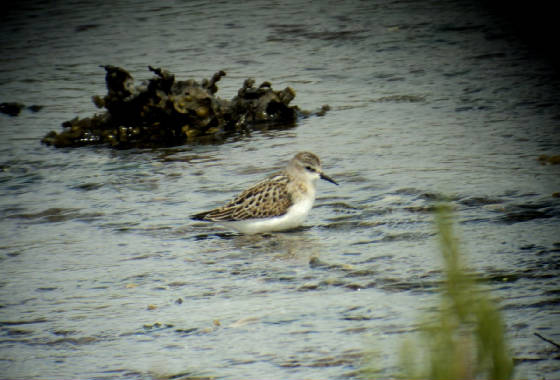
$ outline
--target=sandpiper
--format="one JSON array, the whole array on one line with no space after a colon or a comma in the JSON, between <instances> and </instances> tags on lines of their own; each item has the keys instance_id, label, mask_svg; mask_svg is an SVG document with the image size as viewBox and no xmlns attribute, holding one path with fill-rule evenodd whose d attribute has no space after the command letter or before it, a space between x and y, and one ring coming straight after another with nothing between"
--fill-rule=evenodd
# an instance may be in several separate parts
<instances>
[{"instance_id":1,"label":"sandpiper","mask_svg":"<svg viewBox=\"0 0 560 380\"><path fill-rule=\"evenodd\" d=\"M244 234L251 234L287 230L295 228L301 225L312 207L315 197L315 181L320 178L337 185L337 182L322 172L320 161L315 154L308 152L298 152L289 162L283 171L273 174L244 191L224 206L208 211L193 215L191 219L215 222Z\"/></svg>"}]
</instances>

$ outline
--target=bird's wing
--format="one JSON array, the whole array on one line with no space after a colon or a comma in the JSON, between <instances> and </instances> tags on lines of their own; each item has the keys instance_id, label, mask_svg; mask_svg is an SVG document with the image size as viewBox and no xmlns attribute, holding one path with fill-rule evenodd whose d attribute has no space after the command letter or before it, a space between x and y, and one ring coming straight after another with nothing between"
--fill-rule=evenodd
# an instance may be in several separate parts
<instances>
[{"instance_id":1,"label":"bird's wing","mask_svg":"<svg viewBox=\"0 0 560 380\"><path fill-rule=\"evenodd\" d=\"M197 219L212 221L234 221L257 218L264 218L284 215L292 204L292 199L290 195L286 190L289 179L286 175L280 174L271 176L246 190L222 207L203 213L193 216Z\"/></svg>"}]
</instances>

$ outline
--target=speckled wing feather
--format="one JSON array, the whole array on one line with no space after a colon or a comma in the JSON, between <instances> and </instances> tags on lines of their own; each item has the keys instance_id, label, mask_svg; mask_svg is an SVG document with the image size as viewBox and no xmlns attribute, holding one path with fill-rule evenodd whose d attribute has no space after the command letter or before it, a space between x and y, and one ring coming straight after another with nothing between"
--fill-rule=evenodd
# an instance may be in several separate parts
<instances>
[{"instance_id":1,"label":"speckled wing feather","mask_svg":"<svg viewBox=\"0 0 560 380\"><path fill-rule=\"evenodd\" d=\"M286 190L287 185L289 181L289 177L283 173L280 173L269 177L246 190L227 204L219 208L202 213L193 216L193 219L211 221L235 221L258 218L264 218L284 215L292 204L292 198Z\"/></svg>"}]
</instances>

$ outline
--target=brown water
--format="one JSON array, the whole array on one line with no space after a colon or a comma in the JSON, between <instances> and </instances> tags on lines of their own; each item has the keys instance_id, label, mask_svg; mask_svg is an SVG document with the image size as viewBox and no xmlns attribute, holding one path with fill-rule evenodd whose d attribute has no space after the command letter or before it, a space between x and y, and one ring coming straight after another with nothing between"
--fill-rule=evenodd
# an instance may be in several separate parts
<instances>
[{"instance_id":1,"label":"brown water","mask_svg":"<svg viewBox=\"0 0 560 380\"><path fill-rule=\"evenodd\" d=\"M39 113L24 111L19 117L0 116L0 378L146 378L200 374L222 378L336 378L357 376L363 351L379 353L378 367L384 376L394 377L400 344L436 300L441 264L429 208L440 194L450 198L457 211L458 227L469 265L485 280L502 308L519 378L559 378L560 366L554 347L534 336L535 332L560 342L559 304L560 212L560 166L542 165L537 159L540 154L559 154L560 131L559 81L549 65L534 54L497 18L468 2L377 1L319 2L302 7L301 2L154 2L121 0L110 2L25 3L7 14L0 25L0 100L44 105ZM292 87L298 92L294 103L307 110L329 104L333 109L325 115L301 120L295 128L257 131L219 145L183 146L172 149L114 151L101 147L61 150L40 146L40 137L76 115L86 117L96 112L90 96L105 93L103 64L121 65L138 80L149 78L148 65L165 67L181 79L210 77L216 70L226 70L218 95L230 99L248 76L271 81L274 88ZM265 236L244 236L187 219L189 215L218 205L278 167L299 150L310 150L321 157L325 171L342 185L318 184L318 199L303 229Z\"/></svg>"}]
</instances>

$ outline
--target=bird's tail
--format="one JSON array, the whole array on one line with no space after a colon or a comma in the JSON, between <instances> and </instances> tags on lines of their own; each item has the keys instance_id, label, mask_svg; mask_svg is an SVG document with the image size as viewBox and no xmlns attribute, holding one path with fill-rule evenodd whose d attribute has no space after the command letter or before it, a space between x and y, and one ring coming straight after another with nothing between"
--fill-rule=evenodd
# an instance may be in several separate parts
<instances>
[{"instance_id":1,"label":"bird's tail","mask_svg":"<svg viewBox=\"0 0 560 380\"><path fill-rule=\"evenodd\" d=\"M195 214L190 216L190 219L200 221L206 221L205 217L208 215L208 212L203 212L201 213Z\"/></svg>"}]
</instances>

